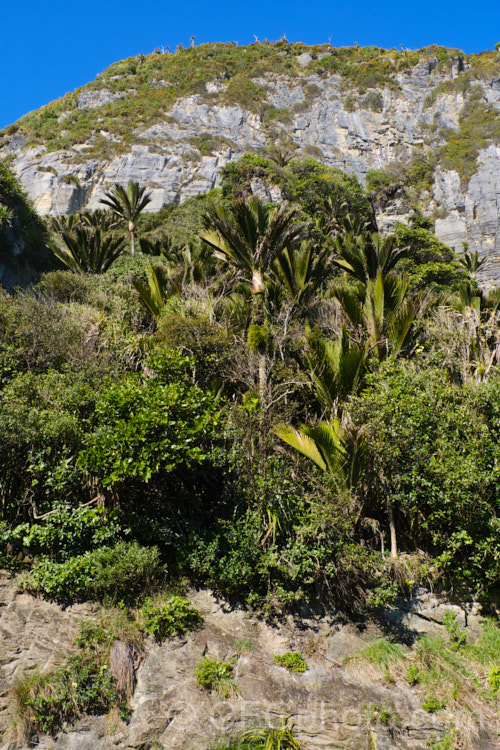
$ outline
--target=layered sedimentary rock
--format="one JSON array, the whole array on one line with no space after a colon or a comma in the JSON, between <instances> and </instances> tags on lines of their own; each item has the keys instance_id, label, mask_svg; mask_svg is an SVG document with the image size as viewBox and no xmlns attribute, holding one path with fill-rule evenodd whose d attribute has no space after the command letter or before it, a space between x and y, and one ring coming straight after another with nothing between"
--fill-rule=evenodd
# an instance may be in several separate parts
<instances>
[{"instance_id":1,"label":"layered sedimentary rock","mask_svg":"<svg viewBox=\"0 0 500 750\"><path fill-rule=\"evenodd\" d=\"M373 625L361 629L335 621L335 616L306 619L297 624L290 618L273 627L243 609L232 609L216 600L208 591L191 592L191 600L205 618L202 626L191 634L158 644L151 640L145 644L146 656L137 670L135 690L130 701L131 719L126 725L116 715L84 717L54 737L38 735L27 745L16 726L13 687L36 666L45 674L61 662L63 654L71 653L81 620L95 619L98 613L89 605L74 605L66 609L24 594L7 575L0 582L0 750L25 750L34 743L45 750L102 750L164 747L179 750L206 750L220 739L234 737L254 727L279 726L287 715L308 750L373 747L383 750L425 750L432 739L437 740L443 735L449 716L434 716L421 709L421 696L408 686L388 684L368 666L350 666L345 660L380 634ZM444 612L452 610L469 636L478 636L480 617L472 610L465 621L464 610L424 593L401 609L390 611L395 631L410 641L422 632L441 632ZM197 682L193 671L203 656L219 660L231 660L235 665L233 684L227 695L207 692ZM309 669L302 675L292 674L273 662L273 655L290 650L306 653ZM474 747L489 750L497 747L495 722L478 715L479 724L474 731Z\"/></svg>"},{"instance_id":2,"label":"layered sedimentary rock","mask_svg":"<svg viewBox=\"0 0 500 750\"><path fill-rule=\"evenodd\" d=\"M43 145L34 146L18 133L3 140L0 157L11 156L16 174L40 214L67 214L83 208L96 209L103 194L114 183L136 180L150 188L153 199L147 210L154 211L206 191L218 185L221 167L245 154L285 140L300 154L355 174L363 181L368 171L406 162L416 154L429 155L445 143L450 134L458 130L467 94L459 87L448 84L468 72L457 64L444 72L425 60L393 76L395 86L364 89L363 94L346 88L341 75L322 76L308 72L309 54L305 51L299 58L302 76L289 77L268 73L251 81L265 92L265 105L279 114L270 128L265 116L238 104L229 105L218 95L224 84L216 80L204 84L209 96L195 94L179 98L150 125L136 128L126 150L105 156L85 156L92 147L92 141L49 153ZM483 282L493 284L500 280L500 238L497 231L500 217L500 147L491 143L479 151L476 171L467 181L456 172L437 166L433 186L424 197L426 214L434 212L437 236L460 252L464 242L490 259L483 271ZM79 93L77 107L95 110L116 99L134 96L134 90L116 93L103 88ZM479 80L473 85L481 89L484 103L500 110L500 80ZM404 200L387 205L379 216L382 228L390 229L395 220L404 219L409 210ZM201 152L192 142L201 136L213 140L210 153ZM102 130L99 135L110 142L119 141L120 136ZM58 119L58 125L64 133L65 112Z\"/></svg>"}]
</instances>

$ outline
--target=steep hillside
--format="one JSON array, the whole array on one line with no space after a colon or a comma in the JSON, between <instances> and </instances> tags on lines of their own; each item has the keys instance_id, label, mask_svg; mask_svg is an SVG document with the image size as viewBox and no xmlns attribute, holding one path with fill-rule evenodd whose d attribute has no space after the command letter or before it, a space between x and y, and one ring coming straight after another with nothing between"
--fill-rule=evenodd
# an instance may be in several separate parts
<instances>
[{"instance_id":1,"label":"steep hillside","mask_svg":"<svg viewBox=\"0 0 500 750\"><path fill-rule=\"evenodd\" d=\"M66 214L84 207L96 208L104 191L113 183L136 179L153 190L153 201L148 208L153 211L216 187L221 167L246 153L277 147L280 153L300 154L356 174L373 190L382 226L388 228L417 204L433 217L437 236L460 252L464 241L491 260L482 270L482 281L494 284L499 280L500 239L497 235L500 207L500 54L492 52L466 56L458 50L432 47L416 51L382 50L374 47L335 49L328 45L308 46L281 41L276 43L257 43L244 48L231 44L214 44L143 55L114 64L86 86L22 118L1 133L0 158L8 158L39 213Z\"/></svg>"}]
</instances>

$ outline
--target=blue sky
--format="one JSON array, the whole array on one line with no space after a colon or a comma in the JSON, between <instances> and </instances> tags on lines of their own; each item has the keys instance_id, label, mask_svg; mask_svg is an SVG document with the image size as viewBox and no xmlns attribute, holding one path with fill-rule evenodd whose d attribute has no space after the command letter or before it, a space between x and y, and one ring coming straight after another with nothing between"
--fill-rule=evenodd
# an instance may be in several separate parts
<instances>
[{"instance_id":1,"label":"blue sky","mask_svg":"<svg viewBox=\"0 0 500 750\"><path fill-rule=\"evenodd\" d=\"M113 62L166 45L173 51L179 42L187 47L191 36L196 36L195 44L217 41L235 41L241 44L251 43L256 38L274 40L285 34L293 42L317 43L330 42L335 46L374 44L383 47L419 48L433 43L460 48L467 52L477 52L492 48L500 39L500 0L483 0L476 5L464 0L422 0L418 2L368 1L279 0L269 3L220 0L191 1L153 0L120 0L74 2L66 0L24 1L0 0L0 128L15 121L18 117L86 83Z\"/></svg>"}]
</instances>

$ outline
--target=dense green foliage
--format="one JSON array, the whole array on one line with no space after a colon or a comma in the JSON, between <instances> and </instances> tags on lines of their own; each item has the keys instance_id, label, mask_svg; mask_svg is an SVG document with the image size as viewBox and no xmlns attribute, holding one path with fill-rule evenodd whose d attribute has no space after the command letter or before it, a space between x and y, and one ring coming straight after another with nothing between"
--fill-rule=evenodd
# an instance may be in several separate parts
<instances>
[{"instance_id":1,"label":"dense green foliage","mask_svg":"<svg viewBox=\"0 0 500 750\"><path fill-rule=\"evenodd\" d=\"M47 248L49 234L44 223L25 196L7 163L0 161L0 247L2 263L16 267L20 262L27 267L28 272L47 270L51 268L51 255ZM21 260L17 257L22 253Z\"/></svg>"},{"instance_id":2,"label":"dense green foliage","mask_svg":"<svg viewBox=\"0 0 500 750\"><path fill-rule=\"evenodd\" d=\"M497 524L498 328L496 300L481 294L473 277L477 265L469 252L457 263L452 252L431 234L431 222L419 213L388 237L378 235L369 200L355 178L275 152L272 158L249 156L223 170L222 189L155 215L139 215L135 229L145 253L123 254L103 273L51 272L30 290L0 294L0 490L2 562L21 571L25 588L62 601L88 598L143 603L144 629L158 638L182 631L191 615L177 600L156 602L153 591L165 580L181 577L271 613L306 602L349 609L377 608L408 589L408 565L412 581L459 582L487 595L498 583L499 538ZM278 185L295 207L267 208L248 197L254 176ZM98 213L54 221L55 232L85 225L113 232L109 215Z\"/></svg>"},{"instance_id":3,"label":"dense green foliage","mask_svg":"<svg viewBox=\"0 0 500 750\"><path fill-rule=\"evenodd\" d=\"M229 662L216 660L205 657L196 665L195 672L195 676L199 684L208 691L216 692L223 697L228 697L234 687L231 679L234 669L233 665Z\"/></svg>"},{"instance_id":4,"label":"dense green foliage","mask_svg":"<svg viewBox=\"0 0 500 750\"><path fill-rule=\"evenodd\" d=\"M113 547L102 547L70 558L62 562L57 562L45 557L27 574L21 579L23 587L34 593L41 593L48 597L61 601L90 599L134 602L161 580L162 568L157 547L142 548L135 542L130 543L120 542Z\"/></svg>"},{"instance_id":5,"label":"dense green foliage","mask_svg":"<svg viewBox=\"0 0 500 750\"><path fill-rule=\"evenodd\" d=\"M282 655L276 655L272 658L274 663L286 669L290 672L296 674L302 674L309 668L307 663L299 652L287 652Z\"/></svg>"},{"instance_id":6,"label":"dense green foliage","mask_svg":"<svg viewBox=\"0 0 500 750\"><path fill-rule=\"evenodd\" d=\"M171 595L160 603L155 603L152 598L148 597L142 606L140 612L142 619L142 629L148 634L154 636L157 641L183 634L202 621L201 614L190 605L189 601L179 596Z\"/></svg>"},{"instance_id":7,"label":"dense green foliage","mask_svg":"<svg viewBox=\"0 0 500 750\"><path fill-rule=\"evenodd\" d=\"M303 161L294 159L282 168L272 159L247 154L238 162L231 162L221 170L221 187L223 195L230 198L246 197L251 194L250 184L252 179L259 178L269 185L277 185L282 189L283 198L291 203L300 205L302 218L310 220L323 214L325 221L333 218L341 210L353 215L366 217L368 221L373 221L371 206L360 184L355 176L347 174L338 169L328 168L311 159Z\"/></svg>"},{"instance_id":8,"label":"dense green foliage","mask_svg":"<svg viewBox=\"0 0 500 750\"><path fill-rule=\"evenodd\" d=\"M498 382L455 384L444 381L442 371L432 365L423 369L392 363L367 379L367 389L353 402L352 417L367 426L372 478L368 514L377 513L374 501L383 504L389 492L397 511L398 523L410 549L424 545L432 554L438 556L444 570L452 570L480 590L499 578L500 538L497 517L499 508L498 461L499 395Z\"/></svg>"},{"instance_id":9,"label":"dense green foliage","mask_svg":"<svg viewBox=\"0 0 500 750\"><path fill-rule=\"evenodd\" d=\"M9 168L0 164L0 246L10 254L20 241L33 267L42 268L40 249L51 246L69 270L44 273L34 287L0 295L0 562L14 571L25 590L65 603L90 599L137 610L130 638L171 638L197 626L202 616L181 596L157 593L180 578L272 616L307 605L346 612L376 610L421 584L460 589L487 599L500 583L499 466L500 395L498 294L483 295L474 278L482 260L466 249L460 259L432 234L432 221L419 212L420 198L429 193L437 163L458 170L464 180L474 173L478 149L499 140L498 116L474 82L498 71L498 56L469 56L470 69L435 89L432 100L452 89L463 92L465 103L457 132L435 132L442 149L367 174L367 193L354 177L299 156L285 144L226 165L219 189L151 215L127 210L126 200L148 201L139 184L107 196L141 250L132 258L110 213L98 212L54 220L49 229L25 200ZM341 75L353 105L381 112L383 99L373 87L397 87L395 75L425 60L445 72L460 54L437 48L418 52L321 46L310 48L281 41L277 43L206 45L119 62L88 87L119 94L136 86L136 95L99 107L99 129L121 136L118 142L96 135L95 113L77 107L78 92L22 119L22 133L55 149L93 137L96 153L125 148L135 127L150 125L180 97L191 92L259 112L267 132L294 113L269 106L261 79L267 72L301 78L300 53L313 52L305 74ZM488 622L476 643L469 643L450 613L443 621L448 638L422 637L411 657L394 642L379 639L352 659L420 691L422 707L432 714L457 703L466 682L492 706L499 694L498 627ZM84 630L77 653L51 674L27 679L17 690L25 734L54 732L84 713L119 707L125 719L130 711L108 667L113 634L97 624ZM397 223L391 236L378 235L371 199L382 202L402 188L416 209L408 225ZM233 663L204 659L195 670L199 684L225 698L234 694ZM292 728L254 730L228 746L232 748L299 748ZM265 206L251 195L255 179L281 191L282 206ZM220 148L222 140L201 133L192 139L194 159ZM275 657L274 662L299 675L309 667L296 651ZM318 85L303 86L305 108L319 95ZM392 726L395 720L388 710L373 708L379 722ZM205 83L219 80L219 94L208 93ZM66 111L64 135L53 124Z\"/></svg>"},{"instance_id":10,"label":"dense green foliage","mask_svg":"<svg viewBox=\"0 0 500 750\"><path fill-rule=\"evenodd\" d=\"M481 260L466 248L459 259L431 233L432 221L418 212L388 236L379 235L368 197L353 177L281 154L271 158L248 156L223 170L222 189L154 215L138 217L135 228L142 252L121 254L108 267L46 272L33 288L0 294L0 558L26 590L65 603L86 599L116 603L127 620L125 637L97 626L86 631L78 652L53 673L24 681L18 688L19 713L25 734L52 732L84 713L118 708L123 719L129 716L126 693L109 671L113 639L140 644L147 634L161 641L194 628L202 619L185 598L161 590L182 580L273 616L310 606L358 613L376 610L420 585L461 588L486 599L500 583L499 468L500 391L498 294L483 295L474 279ZM423 709L433 713L459 702L451 691L441 696L438 682L452 683L452 669L482 685L480 698L492 702L499 692L497 628L489 623L477 644L468 643L451 613L444 621L447 639L421 639L411 659L396 643L379 639L354 658L352 668L367 661L385 676L420 690ZM234 662L204 659L195 669L199 684L225 698L235 694ZM234 748L299 747L291 727L257 730L235 741ZM111 216L98 212L53 221L54 232L74 232L77 226L114 233ZM250 195L254 177L279 187L290 203L268 207ZM275 662L299 675L308 667L296 651L275 658ZM395 716L384 708L374 710L375 721L396 727ZM415 163L414 179L426 180L427 169Z\"/></svg>"},{"instance_id":11,"label":"dense green foliage","mask_svg":"<svg viewBox=\"0 0 500 750\"><path fill-rule=\"evenodd\" d=\"M465 182L477 171L477 157L480 151L492 143L496 145L500 144L500 116L497 108L485 101L483 93L480 89L480 95L471 95L464 106L460 118L458 131L450 134L447 144L441 150L439 158L445 168L456 170Z\"/></svg>"}]
</instances>

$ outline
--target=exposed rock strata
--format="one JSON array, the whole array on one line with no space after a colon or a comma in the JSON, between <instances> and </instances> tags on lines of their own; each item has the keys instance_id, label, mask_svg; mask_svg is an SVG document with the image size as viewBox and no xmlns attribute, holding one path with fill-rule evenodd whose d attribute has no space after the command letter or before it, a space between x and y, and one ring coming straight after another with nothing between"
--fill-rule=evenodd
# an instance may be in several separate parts
<instances>
[{"instance_id":1,"label":"exposed rock strata","mask_svg":"<svg viewBox=\"0 0 500 750\"><path fill-rule=\"evenodd\" d=\"M279 725L283 717L290 716L308 750L366 747L369 739L380 750L424 750L431 737L440 737L446 717L439 719L424 712L415 693L408 688L392 688L366 671L345 668L344 659L378 634L372 626L364 631L329 620L288 621L276 628L241 610L224 608L207 592L193 592L191 598L204 617L204 625L191 635L158 645L150 641L146 658L139 670L135 691L130 704L133 712L129 726L122 723L116 716L84 718L55 738L39 737L37 746L46 750L101 750L147 748L155 741L169 750L205 750L223 736L232 736L254 726ZM42 670L53 667L62 653L71 650L80 617L93 617L92 607L81 605L64 609L21 593L12 581L3 580L0 585L0 625L2 632L0 730L0 750L13 750L21 747L12 742L8 717L9 695L19 675L38 664ZM235 658L235 693L229 698L208 695L197 683L192 670L204 655L217 659ZM446 607L434 597L426 594L406 610L394 610L393 617L398 628L403 628L410 639L422 630L438 629ZM310 669L303 675L293 675L272 663L272 655L294 649L306 654ZM487 750L497 747L486 724L475 746ZM381 709L400 719L384 724L376 717ZM479 620L476 611L468 612L468 629L476 630ZM460 607L453 608L464 623L464 613Z\"/></svg>"},{"instance_id":2,"label":"exposed rock strata","mask_svg":"<svg viewBox=\"0 0 500 750\"><path fill-rule=\"evenodd\" d=\"M198 94L179 99L156 125L134 133L134 142L128 151L107 159L86 158L85 154L91 144L81 144L68 151L46 153L43 147L22 149L23 139L15 135L3 145L0 154L14 156L14 169L38 211L43 214L66 214L84 207L95 209L104 192L115 182L125 183L132 178L150 187L154 198L147 210L155 211L169 204L206 191L217 185L222 166L252 149L258 149L285 137L306 155L309 149L318 160L353 173L363 180L368 170L407 159L411 154L431 151L444 143L441 128L457 129L465 97L460 90L439 94L430 105L428 96L438 84L450 79L422 62L406 72L397 74L398 88L373 89L362 95L343 90L340 76L325 78L305 73L300 80L269 75L254 82L266 87L268 105L289 111L288 122L275 121L271 130L262 117L239 106L225 105L217 101L218 82L207 84L214 98L208 101ZM436 170L433 195L428 196L429 209L436 208L445 216L436 221L436 232L440 239L461 251L463 241L490 259L482 274L483 282L493 284L500 281L500 237L497 232L500 214L500 147L491 146L480 152L478 172L464 186L454 171ZM85 91L79 95L78 106L97 108L118 95L103 89ZM201 156L193 144L192 137L207 134L220 142L211 156ZM500 81L487 81L483 86L487 100L500 109ZM389 229L395 217L391 208L380 218L383 226ZM378 97L381 111L372 111L369 107L370 95ZM304 67L310 57L304 52ZM118 137L100 133L112 139Z\"/></svg>"}]
</instances>

